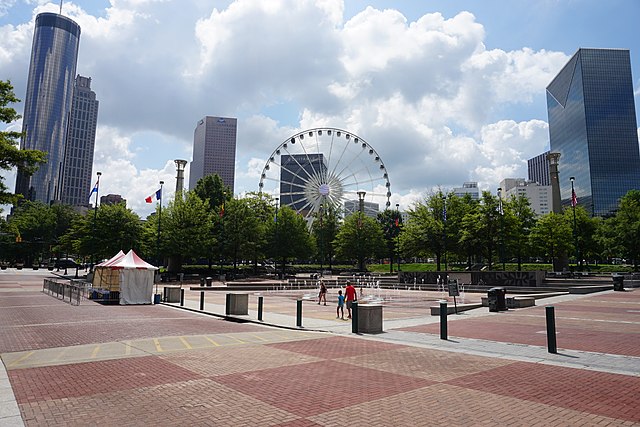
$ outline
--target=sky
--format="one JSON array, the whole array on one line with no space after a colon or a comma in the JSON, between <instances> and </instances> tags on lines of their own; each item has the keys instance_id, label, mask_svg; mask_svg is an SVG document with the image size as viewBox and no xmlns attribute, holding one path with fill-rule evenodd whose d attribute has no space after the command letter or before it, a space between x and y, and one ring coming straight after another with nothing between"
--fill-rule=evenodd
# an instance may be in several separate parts
<instances>
[{"instance_id":1,"label":"sky","mask_svg":"<svg viewBox=\"0 0 640 427\"><path fill-rule=\"evenodd\" d=\"M367 141L385 162L391 185L391 204L405 211L439 188L448 190L476 180L481 190L495 192L502 178L527 178L527 160L549 149L545 88L579 47L630 49L637 116L640 103L640 1L634 0L457 0L88 0L64 1L61 12L82 26L77 73L92 78L92 88L100 101L93 174L101 170L100 195L120 193L143 219L155 209L144 200L158 189L160 180L165 182L164 203L173 197L176 173L174 159L192 160L193 133L198 121L206 115L238 118L235 188L236 196L258 189L261 171L273 150L299 131L320 127L345 129ZM0 80L11 80L17 97L24 100L35 18L39 12L59 12L60 3L37 0L0 0ZM4 173L9 188L14 189L15 173ZM19 120L0 129L21 131ZM12 106L22 114L22 102Z\"/></svg>"}]
</instances>

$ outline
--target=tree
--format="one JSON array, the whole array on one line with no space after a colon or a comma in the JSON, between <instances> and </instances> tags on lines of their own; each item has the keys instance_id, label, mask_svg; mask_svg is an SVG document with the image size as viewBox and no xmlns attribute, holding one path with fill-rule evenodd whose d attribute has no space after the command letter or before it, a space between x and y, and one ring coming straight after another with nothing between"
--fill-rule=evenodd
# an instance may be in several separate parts
<instances>
[{"instance_id":1,"label":"tree","mask_svg":"<svg viewBox=\"0 0 640 427\"><path fill-rule=\"evenodd\" d=\"M193 190L200 199L207 202L211 211L214 212L219 212L223 209L224 203L232 198L233 194L228 186L225 186L219 175L215 174L211 175L208 175L200 179L196 184L196 186Z\"/></svg>"},{"instance_id":2,"label":"tree","mask_svg":"<svg viewBox=\"0 0 640 427\"><path fill-rule=\"evenodd\" d=\"M493 262L493 256L495 249L500 243L503 237L500 233L501 219L501 214L499 208L500 203L497 197L484 190L478 207L465 215L462 221L462 230L460 242L469 248L473 248L478 253L484 252L484 257L487 261L488 267L491 270Z\"/></svg>"},{"instance_id":3,"label":"tree","mask_svg":"<svg viewBox=\"0 0 640 427\"><path fill-rule=\"evenodd\" d=\"M338 213L334 206L329 204L325 206L322 206L315 218L312 227L312 232L316 242L318 256L321 266L327 264L331 271L334 254L333 242L337 236L339 225Z\"/></svg>"},{"instance_id":4,"label":"tree","mask_svg":"<svg viewBox=\"0 0 640 427\"><path fill-rule=\"evenodd\" d=\"M365 271L365 263L367 258L378 257L384 253L385 243L382 229L377 221L364 215L362 212L357 212L346 217L336 236L334 243L337 256L343 259L349 259L357 261L360 271Z\"/></svg>"},{"instance_id":5,"label":"tree","mask_svg":"<svg viewBox=\"0 0 640 427\"><path fill-rule=\"evenodd\" d=\"M273 222L275 217L275 210L271 196L267 194L250 192L246 195L245 199L250 209L255 216L257 222L254 235L253 235L248 249L250 253L248 259L252 259L254 266L254 274L257 274L258 261L264 258L266 254L268 241L268 234L269 224Z\"/></svg>"},{"instance_id":6,"label":"tree","mask_svg":"<svg viewBox=\"0 0 640 427\"><path fill-rule=\"evenodd\" d=\"M582 269L583 259L592 259L599 256L599 247L597 241L598 229L601 225L601 219L598 217L591 217L587 211L583 206L577 205L578 206L566 208L563 213L568 224L571 224L573 240L572 241L574 251L576 258L576 266ZM574 212L575 214L575 225L574 222ZM577 240L577 248L575 245Z\"/></svg>"},{"instance_id":7,"label":"tree","mask_svg":"<svg viewBox=\"0 0 640 427\"><path fill-rule=\"evenodd\" d=\"M388 256L390 260L390 272L393 272L393 260L399 248L398 247L399 236L401 232L402 224L402 218L399 212L400 211L387 209L377 214L377 220L381 227L383 232L383 235L386 245ZM398 263L399 265L399 258Z\"/></svg>"},{"instance_id":8,"label":"tree","mask_svg":"<svg viewBox=\"0 0 640 427\"><path fill-rule=\"evenodd\" d=\"M512 196L504 205L504 218L503 237L507 253L512 253L517 258L517 270L521 271L523 258L529 254L530 250L530 246L529 235L536 222L536 215L531 207L528 199L523 196L518 197Z\"/></svg>"},{"instance_id":9,"label":"tree","mask_svg":"<svg viewBox=\"0 0 640 427\"><path fill-rule=\"evenodd\" d=\"M553 213L553 212L540 217L531 231L530 235L530 239L534 253L551 259L552 263L560 256L567 253L572 247L571 228L564 215Z\"/></svg>"},{"instance_id":10,"label":"tree","mask_svg":"<svg viewBox=\"0 0 640 427\"><path fill-rule=\"evenodd\" d=\"M400 239L400 249L403 254L413 256L420 257L435 256L437 265L437 270L440 271L443 256L445 248L444 237L445 228L444 223L444 198L443 193L439 192L429 197L425 202L416 204L415 208L408 211L409 219L403 226L403 230Z\"/></svg>"},{"instance_id":11,"label":"tree","mask_svg":"<svg viewBox=\"0 0 640 427\"><path fill-rule=\"evenodd\" d=\"M10 131L0 131L0 168L6 170L18 167L23 172L27 174L31 174L35 172L39 164L46 162L46 153L38 150L20 150L18 147L19 139L23 134L18 132ZM10 81L4 81L0 80L0 122L8 124L13 122L21 118L13 108L9 107L9 104L21 101L15 97ZM4 177L0 176L0 204L12 204L17 202L18 197L8 191L8 188L4 182Z\"/></svg>"},{"instance_id":12,"label":"tree","mask_svg":"<svg viewBox=\"0 0 640 427\"><path fill-rule=\"evenodd\" d=\"M260 229L258 217L247 199L232 199L226 202L225 207L224 214L222 218L224 231L224 250L226 257L232 260L234 272L236 272L238 261L245 259L249 259L255 252L255 239L259 238Z\"/></svg>"},{"instance_id":13,"label":"tree","mask_svg":"<svg viewBox=\"0 0 640 427\"><path fill-rule=\"evenodd\" d=\"M41 202L34 202L26 201L16 208L9 221L9 225L16 233L19 238L20 244L16 246L16 253L28 266L41 257L45 249L53 243L56 226L56 216L53 210L47 205Z\"/></svg>"},{"instance_id":14,"label":"tree","mask_svg":"<svg viewBox=\"0 0 640 427\"><path fill-rule=\"evenodd\" d=\"M282 273L284 276L286 262L290 259L306 259L311 255L313 248L312 238L307 228L306 220L302 216L297 214L293 209L286 205L279 208L275 214L275 219L273 222L269 221L268 233L270 237L268 252L276 261L281 260Z\"/></svg>"},{"instance_id":15,"label":"tree","mask_svg":"<svg viewBox=\"0 0 640 427\"><path fill-rule=\"evenodd\" d=\"M614 221L614 226L616 237L620 243L620 247L624 256L628 259L632 261L634 268L637 272L640 261L640 190L630 190L626 195L621 198L620 205Z\"/></svg>"}]
</instances>

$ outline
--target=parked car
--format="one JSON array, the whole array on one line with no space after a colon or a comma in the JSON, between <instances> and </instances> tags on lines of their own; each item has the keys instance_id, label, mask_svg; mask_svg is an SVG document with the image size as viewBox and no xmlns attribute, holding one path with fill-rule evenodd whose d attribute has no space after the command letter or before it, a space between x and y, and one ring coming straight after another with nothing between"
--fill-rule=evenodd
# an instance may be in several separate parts
<instances>
[{"instance_id":1,"label":"parked car","mask_svg":"<svg viewBox=\"0 0 640 427\"><path fill-rule=\"evenodd\" d=\"M70 258L60 258L55 261L54 266L56 268L62 269L67 268L79 268L80 266L74 259Z\"/></svg>"}]
</instances>

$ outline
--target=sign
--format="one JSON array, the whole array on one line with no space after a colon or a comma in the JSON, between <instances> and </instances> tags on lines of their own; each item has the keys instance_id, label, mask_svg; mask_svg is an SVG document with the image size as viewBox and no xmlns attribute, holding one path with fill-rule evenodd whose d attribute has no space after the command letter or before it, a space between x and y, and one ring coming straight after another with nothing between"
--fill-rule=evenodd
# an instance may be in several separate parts
<instances>
[{"instance_id":1,"label":"sign","mask_svg":"<svg viewBox=\"0 0 640 427\"><path fill-rule=\"evenodd\" d=\"M454 297L459 296L459 290L458 281L459 280L456 279L452 280L448 280L448 292L449 296L453 296Z\"/></svg>"}]
</instances>

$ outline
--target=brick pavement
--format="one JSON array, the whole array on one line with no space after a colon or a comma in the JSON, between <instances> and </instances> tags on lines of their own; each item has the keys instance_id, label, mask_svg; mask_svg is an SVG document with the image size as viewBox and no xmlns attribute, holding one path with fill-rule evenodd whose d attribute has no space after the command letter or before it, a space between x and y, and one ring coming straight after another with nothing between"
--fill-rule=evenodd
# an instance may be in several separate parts
<instances>
[{"instance_id":1,"label":"brick pavement","mask_svg":"<svg viewBox=\"0 0 640 427\"><path fill-rule=\"evenodd\" d=\"M24 423L29 426L72 426L211 425L348 426L513 425L640 425L640 410L636 402L640 392L640 376L618 374L452 352L384 341L384 335L371 339L348 335L279 330L252 324L228 322L164 306L106 307L91 303L77 307L43 296L29 280L13 276L10 284L0 274L0 324L4 329L0 342L0 356L5 363L24 353L60 350L60 359L38 366L9 366L7 373ZM627 326L617 339L632 343L624 348L640 347L635 312L640 290L622 298L615 294L593 296L566 304L572 328L559 329L559 344L580 319L585 321L581 332L593 340L609 334L619 325ZM507 331L507 326L521 324L521 336L540 327L538 310L509 311L498 316L472 317L450 322L450 333L471 330L476 339L487 325ZM109 345L110 340L116 343L129 342L141 352L105 360L86 359L65 363L65 351L78 353L77 343ZM588 307L623 306L628 314L602 309L588 310ZM559 324L563 303L555 304ZM14 287L21 286L23 296L15 296ZM428 325L417 327L430 334Z\"/></svg>"}]
</instances>

